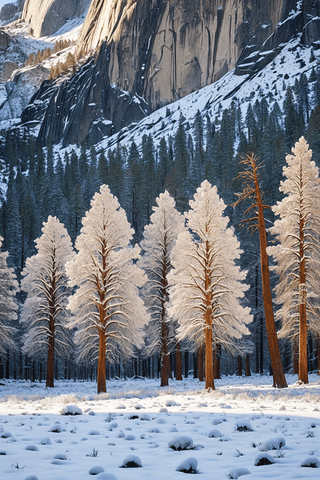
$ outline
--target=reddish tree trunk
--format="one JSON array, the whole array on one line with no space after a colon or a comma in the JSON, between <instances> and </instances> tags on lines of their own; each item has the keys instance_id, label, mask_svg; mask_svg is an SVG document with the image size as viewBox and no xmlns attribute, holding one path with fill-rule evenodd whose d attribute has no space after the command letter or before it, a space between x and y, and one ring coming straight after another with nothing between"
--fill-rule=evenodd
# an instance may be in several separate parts
<instances>
[{"instance_id":1,"label":"reddish tree trunk","mask_svg":"<svg viewBox=\"0 0 320 480\"><path fill-rule=\"evenodd\" d=\"M213 368L213 362L212 339L212 303L211 294L209 290L211 281L209 275L209 268L206 267L210 267L209 262L206 266L205 277L206 306L205 315L205 389L215 389L214 381ZM208 259L209 253L209 246L207 241L206 243L206 256Z\"/></svg>"},{"instance_id":2,"label":"reddish tree trunk","mask_svg":"<svg viewBox=\"0 0 320 480\"><path fill-rule=\"evenodd\" d=\"M105 333L103 329L99 329L99 356L98 360L97 383L97 393L106 392L106 340Z\"/></svg>"},{"instance_id":3,"label":"reddish tree trunk","mask_svg":"<svg viewBox=\"0 0 320 480\"><path fill-rule=\"evenodd\" d=\"M203 360L204 354L204 347L202 346L198 348L197 354L198 372L198 377L201 382L204 380Z\"/></svg>"},{"instance_id":4,"label":"reddish tree trunk","mask_svg":"<svg viewBox=\"0 0 320 480\"><path fill-rule=\"evenodd\" d=\"M270 277L267 251L266 253L267 244L263 206L257 174L257 169L254 162L253 169L254 179L256 198L258 210L258 221L260 244L261 267L262 283L265 316L271 362L275 386L279 388L283 388L287 387L287 384L283 369L280 352L273 312L271 287L270 286Z\"/></svg>"},{"instance_id":5,"label":"reddish tree trunk","mask_svg":"<svg viewBox=\"0 0 320 480\"><path fill-rule=\"evenodd\" d=\"M176 346L176 380L181 381L182 379L182 363L181 354L180 343L178 342Z\"/></svg>"},{"instance_id":6,"label":"reddish tree trunk","mask_svg":"<svg viewBox=\"0 0 320 480\"><path fill-rule=\"evenodd\" d=\"M48 345L47 360L47 368L46 387L54 388L54 385L54 340L55 328L53 311L54 310L50 309L49 333Z\"/></svg>"},{"instance_id":7,"label":"reddish tree trunk","mask_svg":"<svg viewBox=\"0 0 320 480\"><path fill-rule=\"evenodd\" d=\"M320 336L318 333L317 340L317 357L318 363L317 361L318 365L318 375L320 375Z\"/></svg>"}]
</instances>

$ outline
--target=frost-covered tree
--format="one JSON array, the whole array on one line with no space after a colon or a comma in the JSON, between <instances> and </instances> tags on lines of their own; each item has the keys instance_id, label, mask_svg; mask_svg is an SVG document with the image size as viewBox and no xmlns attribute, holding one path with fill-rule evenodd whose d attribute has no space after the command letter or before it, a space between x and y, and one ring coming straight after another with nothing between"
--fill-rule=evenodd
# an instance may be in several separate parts
<instances>
[{"instance_id":1,"label":"frost-covered tree","mask_svg":"<svg viewBox=\"0 0 320 480\"><path fill-rule=\"evenodd\" d=\"M143 337L142 330L148 318L143 302L139 296L138 287L142 286L146 279L143 271L133 262L139 258L140 247L131 248L130 244L133 232L127 220L125 212L120 206L116 198L111 194L108 186L102 185L99 193L95 194L91 203L91 208L86 214L82 221L83 225L75 245L78 252L75 258L67 264L67 271L70 281L70 285L78 288L69 301L69 308L74 315L70 327L76 327L75 341L79 348L79 359L95 361L98 357L97 392L106 392L106 360L113 361L120 355L128 357L133 355L135 346L141 346Z\"/></svg>"},{"instance_id":2,"label":"frost-covered tree","mask_svg":"<svg viewBox=\"0 0 320 480\"><path fill-rule=\"evenodd\" d=\"M148 276L148 280L146 284L144 293L151 317L151 320L147 327L146 340L147 345L146 352L148 356L155 354L160 352L161 374L161 386L168 386L168 367L170 348L170 344L175 340L171 337L174 335L173 327L173 323L167 313L167 306L169 297L167 276L171 268L170 254L175 244L177 237L184 229L184 218L175 208L175 201L166 191L156 199L157 206L153 208L154 212L150 218L150 223L144 228L144 238L141 243L144 254L139 263L139 264L146 272Z\"/></svg>"},{"instance_id":3,"label":"frost-covered tree","mask_svg":"<svg viewBox=\"0 0 320 480\"><path fill-rule=\"evenodd\" d=\"M171 307L169 311L172 316L178 319L180 326L178 332L178 338L191 340L196 350L205 344L205 374L206 388L214 388L213 361L212 344L220 344L231 349L235 340L250 333L246 325L252 321L249 308L242 308L239 299L243 298L247 287L243 282L247 272L241 272L235 262L240 256L241 250L232 228L228 228L229 218L223 216L225 205L223 200L219 198L216 186L212 187L208 181L204 181L190 202L190 210L186 213L187 225L191 232L185 231L179 235L175 246L172 252L172 262L173 268L169 274Z\"/></svg>"},{"instance_id":4,"label":"frost-covered tree","mask_svg":"<svg viewBox=\"0 0 320 480\"><path fill-rule=\"evenodd\" d=\"M292 150L293 155L286 155L287 166L283 167L283 173L286 178L280 185L280 190L285 196L282 201L278 202L273 208L274 213L280 217L270 229L278 241L278 245L269 247L268 252L276 261L275 271L279 274L279 282L276 288L276 300L281 306L277 313L277 318L281 319L282 325L280 335L288 338L293 342L299 343L299 380L308 384L307 343L308 328L316 334L320 333L319 313L320 275L320 182L318 169L312 160L312 153L305 139L301 137Z\"/></svg>"},{"instance_id":5,"label":"frost-covered tree","mask_svg":"<svg viewBox=\"0 0 320 480\"><path fill-rule=\"evenodd\" d=\"M18 283L13 268L9 268L7 264L8 252L0 252L0 356L3 356L7 350L11 350L15 348L14 335L17 329L12 326L13 321L17 320L17 311L18 307L15 296L18 290ZM0 236L0 249L2 245L3 239Z\"/></svg>"},{"instance_id":6,"label":"frost-covered tree","mask_svg":"<svg viewBox=\"0 0 320 480\"><path fill-rule=\"evenodd\" d=\"M42 236L35 240L37 253L31 257L27 259L25 268L22 273L21 289L27 293L27 297L22 309L20 321L24 324L25 330L23 337L23 346L22 351L32 356L46 357L47 361L46 387L54 387L54 363L56 353L62 357L70 354L71 339L67 325L67 321L70 315L66 308L70 291L65 269L66 262L71 260L74 254L70 238L66 229L56 217L49 216L47 222L43 222Z\"/></svg>"}]
</instances>

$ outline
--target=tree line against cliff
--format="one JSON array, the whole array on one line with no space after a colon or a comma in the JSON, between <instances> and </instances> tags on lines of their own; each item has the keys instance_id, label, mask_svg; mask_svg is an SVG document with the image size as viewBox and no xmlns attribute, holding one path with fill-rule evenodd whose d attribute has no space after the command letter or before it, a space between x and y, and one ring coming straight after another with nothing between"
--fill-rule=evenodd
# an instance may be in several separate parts
<instances>
[{"instance_id":1,"label":"tree line against cliff","mask_svg":"<svg viewBox=\"0 0 320 480\"><path fill-rule=\"evenodd\" d=\"M205 178L218 187L218 192L229 206L234 200L234 192L241 189L237 178L240 166L239 157L234 153L252 151L265 160L261 174L261 181L266 193L266 203L273 206L280 198L279 187L285 155L297 139L304 134L312 147L314 160L319 164L319 83L318 76L312 74L308 80L302 75L292 89L285 86L285 99L282 112L279 106L266 98L250 103L244 119L241 114L240 103L236 98L228 110L220 111L214 123L208 116L197 114L192 124L181 116L176 134L168 139L162 139L156 148L150 136L145 136L139 149L134 143L128 148L118 146L106 155L84 145L78 155L74 152L54 162L52 146L48 146L43 152L27 134L8 133L2 146L3 168L7 171L8 181L7 195L1 209L1 230L4 237L4 249L9 251L11 264L19 277L27 259L35 253L34 240L39 237L42 223L51 215L56 216L65 224L73 243L79 233L83 216L90 204L90 200L101 184L108 184L122 205L134 230L133 244L142 241L144 227L148 222L157 196L167 189L176 201L178 212L187 211L189 201L198 186ZM263 319L262 285L260 279L259 251L255 237L248 238L237 225L244 214L241 206L234 209L227 207L226 211L235 227L244 252L240 265L249 271L250 290L245 294L255 316L251 328L254 347L254 370L263 372L269 363L266 335ZM282 342L281 347L286 369L293 364L297 367L296 356L288 342ZM315 337L309 336L309 368L316 368L311 359L318 349ZM20 368L19 363L30 365L22 354L16 354L16 375ZM150 372L150 364L141 362L139 368ZM267 221L274 223L271 210L267 215ZM189 360L187 355L183 360L186 367ZM223 351L222 356L227 361L227 355ZM5 371L8 362L4 357ZM137 373L137 362L134 368Z\"/></svg>"}]
</instances>

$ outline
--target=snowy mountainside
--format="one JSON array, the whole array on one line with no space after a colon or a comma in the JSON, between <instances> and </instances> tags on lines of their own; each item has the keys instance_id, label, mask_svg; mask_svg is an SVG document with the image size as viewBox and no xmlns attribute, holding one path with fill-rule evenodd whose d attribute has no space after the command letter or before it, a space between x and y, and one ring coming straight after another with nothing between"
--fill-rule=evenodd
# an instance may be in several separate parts
<instances>
[{"instance_id":1,"label":"snowy mountainside","mask_svg":"<svg viewBox=\"0 0 320 480\"><path fill-rule=\"evenodd\" d=\"M221 113L230 106L233 101L240 106L243 118L245 117L249 103L266 97L270 110L276 101L282 109L284 98L283 90L284 85L293 87L296 79L303 73L309 76L313 68L320 64L320 50L314 50L315 60L310 62L311 52L311 47L305 47L301 45L300 38L296 38L284 46L280 54L259 72L238 76L235 69L213 84L203 88L175 102L152 113L139 122L132 124L110 137L104 139L96 145L97 150L106 150L115 146L117 142L128 146L133 140L138 146L141 142L144 134L150 134L157 145L162 137L168 138L170 134L174 135L178 126L180 115L184 116L186 129L191 125L198 110L204 118L208 115L213 123L216 117L220 118Z\"/></svg>"}]
</instances>

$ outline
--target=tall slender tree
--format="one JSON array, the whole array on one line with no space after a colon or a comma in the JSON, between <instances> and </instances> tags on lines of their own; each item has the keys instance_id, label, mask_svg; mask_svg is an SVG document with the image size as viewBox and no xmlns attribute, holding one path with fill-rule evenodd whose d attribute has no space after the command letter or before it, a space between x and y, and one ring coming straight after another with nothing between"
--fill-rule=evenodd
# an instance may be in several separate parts
<instances>
[{"instance_id":1,"label":"tall slender tree","mask_svg":"<svg viewBox=\"0 0 320 480\"><path fill-rule=\"evenodd\" d=\"M33 356L46 356L47 364L47 370L46 387L54 387L54 377L55 353L61 356L70 355L70 347L71 343L70 334L66 324L70 315L66 308L70 290L67 284L68 279L65 270L65 264L72 259L74 253L72 247L70 238L67 231L57 218L49 216L47 222L43 224L42 236L36 240L37 254L27 259L26 265L22 273L21 289L27 293L27 299L22 308L20 321L24 324L25 330L23 338L23 352Z\"/></svg>"},{"instance_id":2,"label":"tall slender tree","mask_svg":"<svg viewBox=\"0 0 320 480\"><path fill-rule=\"evenodd\" d=\"M274 317L270 281L269 263L267 253L267 242L264 213L264 209L268 207L263 203L263 197L260 188L260 182L259 169L261 166L252 152L243 157L241 163L245 169L238 176L243 182L243 192L237 194L239 198L235 203L234 206L243 201L249 200L249 206L245 213L249 215L253 212L253 216L243 221L249 223L249 228L252 232L259 231L260 247L261 269L262 285L265 317L269 346L271 364L275 386L279 388L286 388L287 384L283 369L281 358Z\"/></svg>"},{"instance_id":3,"label":"tall slender tree","mask_svg":"<svg viewBox=\"0 0 320 480\"><path fill-rule=\"evenodd\" d=\"M136 245L133 249L130 245L133 234L124 211L120 206L116 198L111 194L108 186L102 185L99 193L95 194L91 203L91 208L86 214L82 221L83 225L75 245L78 252L75 258L66 265L71 287L78 287L69 300L69 308L74 315L69 327L77 329L75 340L78 347L78 359L94 360L98 358L97 389L98 393L106 391L106 360L112 361L118 359L119 355L126 357L133 356L134 348L142 345L143 336L142 330L148 318L143 302L139 296L138 287L142 286L146 279L142 271L133 262L139 258L140 247Z\"/></svg>"},{"instance_id":4,"label":"tall slender tree","mask_svg":"<svg viewBox=\"0 0 320 480\"><path fill-rule=\"evenodd\" d=\"M299 346L299 380L308 384L307 340L309 328L316 336L320 333L319 315L320 311L319 295L320 291L320 186L319 171L312 160L312 153L305 139L301 137L292 150L293 155L287 155L286 159L287 165L283 169L283 173L286 178L280 185L280 190L285 196L282 201L277 203L273 208L274 213L280 217L270 229L278 241L278 245L269 247L268 253L274 257L276 261L275 271L279 274L279 282L276 288L276 300L281 306L277 313L277 317L281 319L282 327L280 334L289 338L293 343L297 342Z\"/></svg>"},{"instance_id":5,"label":"tall slender tree","mask_svg":"<svg viewBox=\"0 0 320 480\"><path fill-rule=\"evenodd\" d=\"M168 285L168 274L171 268L170 254L176 242L177 237L184 229L184 217L176 211L174 199L166 191L156 199L157 206L153 208L154 212L151 216L149 225L144 228L144 237L141 243L144 254L138 265L145 269L148 276L148 280L145 287L145 297L149 310L151 316L151 320L147 328L146 339L147 345L146 352L148 356L152 355L156 353L160 353L161 372L161 386L168 386L168 368L170 349L170 345L175 344L175 334L172 320L168 314L167 307L169 298Z\"/></svg>"},{"instance_id":6,"label":"tall slender tree","mask_svg":"<svg viewBox=\"0 0 320 480\"><path fill-rule=\"evenodd\" d=\"M247 287L243 282L247 272L241 272L235 262L240 256L241 250L232 228L228 228L229 218L223 216L225 205L223 200L219 198L216 187L212 187L208 181L204 181L198 189L190 203L190 210L185 215L187 219L187 225L191 232L187 231L180 234L172 253L172 264L174 268L169 274L171 306L169 311L180 323L178 335L179 339L189 339L196 350L205 344L205 381L207 389L214 388L213 359L212 344L220 344L231 349L235 339L239 338L250 333L245 325L252 321L249 308L243 308L238 300L243 298Z\"/></svg>"}]
</instances>

